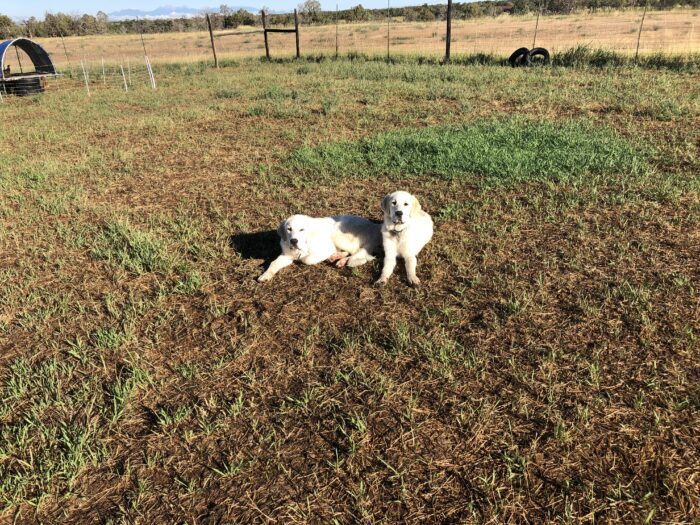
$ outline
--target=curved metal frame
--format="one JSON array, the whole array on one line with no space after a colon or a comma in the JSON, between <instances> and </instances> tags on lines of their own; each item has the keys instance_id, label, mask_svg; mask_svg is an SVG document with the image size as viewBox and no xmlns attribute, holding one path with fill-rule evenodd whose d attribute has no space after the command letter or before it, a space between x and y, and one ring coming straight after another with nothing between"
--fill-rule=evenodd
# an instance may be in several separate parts
<instances>
[{"instance_id":1,"label":"curved metal frame","mask_svg":"<svg viewBox=\"0 0 700 525\"><path fill-rule=\"evenodd\" d=\"M49 55L43 47L30 39L21 37L0 42L0 80L4 80L4 59L7 51L10 47L14 46L18 47L28 55L34 66L36 73L41 74L55 74L57 73Z\"/></svg>"}]
</instances>

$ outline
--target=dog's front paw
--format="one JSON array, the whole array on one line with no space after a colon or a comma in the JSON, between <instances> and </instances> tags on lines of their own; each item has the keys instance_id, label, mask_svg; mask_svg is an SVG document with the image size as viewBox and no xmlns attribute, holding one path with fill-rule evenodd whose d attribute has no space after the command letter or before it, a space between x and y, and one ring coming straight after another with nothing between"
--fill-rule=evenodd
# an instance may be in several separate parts
<instances>
[{"instance_id":1,"label":"dog's front paw","mask_svg":"<svg viewBox=\"0 0 700 525\"><path fill-rule=\"evenodd\" d=\"M263 274L257 278L257 281L261 283L267 282L271 280L272 278L272 276L268 274Z\"/></svg>"},{"instance_id":2,"label":"dog's front paw","mask_svg":"<svg viewBox=\"0 0 700 525\"><path fill-rule=\"evenodd\" d=\"M375 286L384 286L388 281L388 277L382 277L375 281Z\"/></svg>"},{"instance_id":3,"label":"dog's front paw","mask_svg":"<svg viewBox=\"0 0 700 525\"><path fill-rule=\"evenodd\" d=\"M349 255L348 257L344 257L340 259L337 260L335 264L337 268L342 268L346 266L350 258Z\"/></svg>"},{"instance_id":4,"label":"dog's front paw","mask_svg":"<svg viewBox=\"0 0 700 525\"><path fill-rule=\"evenodd\" d=\"M414 278L409 278L409 283L411 287L417 288L421 286L421 282L419 278L417 277L412 277Z\"/></svg>"},{"instance_id":5,"label":"dog's front paw","mask_svg":"<svg viewBox=\"0 0 700 525\"><path fill-rule=\"evenodd\" d=\"M340 251L331 255L328 259L329 262L334 263L338 262L339 261L348 256L348 254L349 253Z\"/></svg>"}]
</instances>

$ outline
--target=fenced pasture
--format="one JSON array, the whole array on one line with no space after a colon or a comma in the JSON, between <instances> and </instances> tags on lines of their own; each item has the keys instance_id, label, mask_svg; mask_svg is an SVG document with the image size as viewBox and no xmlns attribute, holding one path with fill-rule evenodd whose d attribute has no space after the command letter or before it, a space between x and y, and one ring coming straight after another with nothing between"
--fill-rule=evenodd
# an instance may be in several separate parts
<instances>
[{"instance_id":1,"label":"fenced pasture","mask_svg":"<svg viewBox=\"0 0 700 525\"><path fill-rule=\"evenodd\" d=\"M394 18L386 23L380 22L301 27L301 54L310 55L319 54L334 55L337 49L339 54L386 54L405 55L443 56L445 49L445 21L421 22L406 22ZM36 39L51 53L55 62L66 69L82 60L89 62L125 63L127 59L136 60L144 55L144 45L153 63L209 60L212 56L208 32L183 33L149 34L142 37L138 34ZM627 10L618 12L584 13L562 16L542 16L538 25L536 43L556 52L582 45L628 54L635 54L643 10ZM517 16L503 15L499 17L452 21L452 54L488 53L507 56L520 46L534 47L536 15ZM684 54L700 51L700 10L680 9L668 11L647 11L639 42L641 54L661 53ZM215 31L215 40L219 58L239 59L245 57L265 56L262 33L253 32L261 28L242 27L235 30ZM270 37L271 54L276 57L294 56L294 36L273 33Z\"/></svg>"},{"instance_id":2,"label":"fenced pasture","mask_svg":"<svg viewBox=\"0 0 700 525\"><path fill-rule=\"evenodd\" d=\"M433 66L362 61L272 62L249 60L215 70L203 63L162 65L156 88L57 91L0 105L0 523L491 523L524 522L694 523L700 518L699 354L700 312L700 84L697 73L629 67L614 69ZM400 270L385 288L373 288L380 264L340 270L328 265L287 267L267 286L254 281L278 249L274 230L281 219L297 211L319 216L350 212L379 220L381 196L397 187L413 191L436 222L435 237L419 258L420 289L410 289Z\"/></svg>"}]
</instances>

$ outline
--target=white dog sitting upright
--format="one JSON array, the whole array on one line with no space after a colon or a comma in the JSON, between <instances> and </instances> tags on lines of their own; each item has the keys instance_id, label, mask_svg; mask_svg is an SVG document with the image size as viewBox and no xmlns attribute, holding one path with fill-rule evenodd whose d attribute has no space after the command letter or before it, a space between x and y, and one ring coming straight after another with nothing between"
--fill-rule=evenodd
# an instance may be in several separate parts
<instances>
[{"instance_id":1,"label":"white dog sitting upright","mask_svg":"<svg viewBox=\"0 0 700 525\"><path fill-rule=\"evenodd\" d=\"M397 191L384 197L381 206L384 213L384 221L381 229L384 251L384 262L381 275L376 284L381 285L385 284L394 271L397 256L404 258L407 277L410 284L414 286L420 286L420 280L416 275L417 255L431 239L433 234L433 222L429 214L423 211L416 197L405 191Z\"/></svg>"},{"instance_id":2,"label":"white dog sitting upright","mask_svg":"<svg viewBox=\"0 0 700 525\"><path fill-rule=\"evenodd\" d=\"M348 215L322 218L314 218L304 215L294 215L282 221L277 230L279 235L282 254L272 262L266 271L258 279L259 283L269 281L280 270L297 260L305 264L312 265L327 260L335 262L338 267L348 266L352 267L359 266L374 259L374 254L380 251L382 242L380 225L360 217Z\"/></svg>"}]
</instances>

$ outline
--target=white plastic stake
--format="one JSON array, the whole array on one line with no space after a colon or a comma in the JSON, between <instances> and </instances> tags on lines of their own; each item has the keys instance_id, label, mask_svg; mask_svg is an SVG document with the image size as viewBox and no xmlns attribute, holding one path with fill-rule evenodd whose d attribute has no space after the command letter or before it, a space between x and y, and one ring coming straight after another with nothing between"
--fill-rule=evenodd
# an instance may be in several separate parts
<instances>
[{"instance_id":1,"label":"white plastic stake","mask_svg":"<svg viewBox=\"0 0 700 525\"><path fill-rule=\"evenodd\" d=\"M155 80L150 62L150 61L147 55L144 55L148 73L149 75L151 86L154 91L156 89L156 85Z\"/></svg>"},{"instance_id":2,"label":"white plastic stake","mask_svg":"<svg viewBox=\"0 0 700 525\"><path fill-rule=\"evenodd\" d=\"M81 60L81 66L84 76L85 84L88 96L90 96L89 82L88 75L83 60Z\"/></svg>"},{"instance_id":3,"label":"white plastic stake","mask_svg":"<svg viewBox=\"0 0 700 525\"><path fill-rule=\"evenodd\" d=\"M152 66L150 62L150 57L149 60L149 64L150 74L152 82L152 86L155 91L156 88L156 84L155 77L153 71Z\"/></svg>"},{"instance_id":4,"label":"white plastic stake","mask_svg":"<svg viewBox=\"0 0 700 525\"><path fill-rule=\"evenodd\" d=\"M124 70L123 65L120 64L121 71L123 79L124 84L124 88L127 93L128 91L128 87L126 78Z\"/></svg>"}]
</instances>

